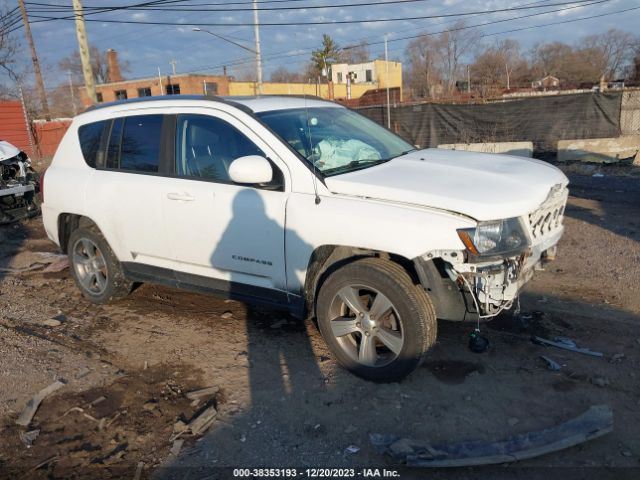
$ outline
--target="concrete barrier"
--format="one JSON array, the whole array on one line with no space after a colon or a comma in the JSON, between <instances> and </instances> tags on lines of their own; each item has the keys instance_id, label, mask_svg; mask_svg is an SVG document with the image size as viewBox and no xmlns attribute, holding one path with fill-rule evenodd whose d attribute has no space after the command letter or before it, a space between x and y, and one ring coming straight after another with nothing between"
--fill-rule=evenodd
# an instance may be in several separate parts
<instances>
[{"instance_id":1,"label":"concrete barrier","mask_svg":"<svg viewBox=\"0 0 640 480\"><path fill-rule=\"evenodd\" d=\"M562 140L558 141L557 156L558 161L578 161L596 163L614 163L624 159L636 157L640 151L640 135L634 135L614 138L587 139L577 140Z\"/></svg>"},{"instance_id":2,"label":"concrete barrier","mask_svg":"<svg viewBox=\"0 0 640 480\"><path fill-rule=\"evenodd\" d=\"M456 150L486 153L506 154L532 158L533 150L533 142L492 142L490 143L467 143L445 144L438 145L438 148Z\"/></svg>"}]
</instances>

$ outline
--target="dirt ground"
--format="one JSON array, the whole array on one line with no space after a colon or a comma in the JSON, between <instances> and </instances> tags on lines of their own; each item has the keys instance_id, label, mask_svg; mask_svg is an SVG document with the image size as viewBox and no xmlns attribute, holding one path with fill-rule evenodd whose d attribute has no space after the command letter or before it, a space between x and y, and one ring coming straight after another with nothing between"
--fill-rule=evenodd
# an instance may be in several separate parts
<instances>
[{"instance_id":1,"label":"dirt ground","mask_svg":"<svg viewBox=\"0 0 640 480\"><path fill-rule=\"evenodd\" d=\"M438 340L424 365L402 383L378 385L358 379L337 367L315 326L237 303L151 285L143 285L124 300L108 306L95 306L83 300L66 270L54 271L63 266L54 246L46 239L39 218L0 229L0 477L51 478L231 478L231 472L220 467L345 467L396 468L392 459L375 452L369 441L370 432L390 433L438 444L467 439L494 440L555 425L583 413L590 405L607 404L613 408L615 427L611 434L574 448L504 467L421 472L401 470L401 479L429 474L433 477L490 478L518 471L521 476L549 471L580 472L580 478L602 478L605 472L635 476L640 472L640 194L640 175L628 169L569 168L572 188L558 260L536 275L521 297L522 316L504 315L481 328L492 344L486 353L474 354L466 347L473 325L440 322ZM177 456L171 451L178 421L186 423L211 405L219 412L207 434L196 438L183 433L184 444ZM14 424L30 397L57 379L66 384L44 400L28 428ZM562 336L605 355L599 358L531 343L531 334L552 338ZM194 407L184 393L215 385L219 391ZM560 371L550 371L540 356L548 356L561 365ZM17 271L41 261L42 268ZM24 435L37 429L39 434L32 441Z\"/></svg>"}]
</instances>

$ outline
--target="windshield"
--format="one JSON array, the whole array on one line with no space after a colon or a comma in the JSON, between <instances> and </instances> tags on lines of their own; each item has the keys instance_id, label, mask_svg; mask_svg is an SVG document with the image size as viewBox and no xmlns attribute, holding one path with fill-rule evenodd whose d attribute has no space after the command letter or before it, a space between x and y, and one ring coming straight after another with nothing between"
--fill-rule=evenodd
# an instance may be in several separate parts
<instances>
[{"instance_id":1,"label":"windshield","mask_svg":"<svg viewBox=\"0 0 640 480\"><path fill-rule=\"evenodd\" d=\"M261 112L256 115L270 128L288 143L297 152L326 176L349 172L388 161L414 149L411 145L374 122L346 108L324 107L320 108L304 108Z\"/></svg>"}]
</instances>

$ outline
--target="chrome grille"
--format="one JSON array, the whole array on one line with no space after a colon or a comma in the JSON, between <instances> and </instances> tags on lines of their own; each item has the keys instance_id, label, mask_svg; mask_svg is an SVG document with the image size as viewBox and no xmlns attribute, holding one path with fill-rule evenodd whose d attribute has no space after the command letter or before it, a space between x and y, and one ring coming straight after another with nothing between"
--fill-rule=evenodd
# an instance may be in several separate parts
<instances>
[{"instance_id":1,"label":"chrome grille","mask_svg":"<svg viewBox=\"0 0 640 480\"><path fill-rule=\"evenodd\" d=\"M551 188L548 198L535 211L529 214L529 222L530 232L534 240L538 240L555 231L561 228L568 194L568 190L559 184Z\"/></svg>"}]
</instances>

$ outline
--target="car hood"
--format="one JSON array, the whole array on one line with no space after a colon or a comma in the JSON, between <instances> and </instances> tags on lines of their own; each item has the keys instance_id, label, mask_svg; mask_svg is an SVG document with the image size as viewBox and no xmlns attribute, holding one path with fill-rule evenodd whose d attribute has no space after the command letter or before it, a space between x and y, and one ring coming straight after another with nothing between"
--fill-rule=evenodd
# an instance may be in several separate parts
<instances>
[{"instance_id":1,"label":"car hood","mask_svg":"<svg viewBox=\"0 0 640 480\"><path fill-rule=\"evenodd\" d=\"M20 153L20 150L13 145L8 142L4 141L0 141L0 161L10 159L16 156Z\"/></svg>"},{"instance_id":2,"label":"car hood","mask_svg":"<svg viewBox=\"0 0 640 480\"><path fill-rule=\"evenodd\" d=\"M532 212L548 197L551 188L558 184L566 186L569 180L559 169L539 160L505 155L434 149L427 149L412 152L382 164L353 172L326 178L326 185L332 193L364 197L373 199L411 204L456 212L481 221L520 216Z\"/></svg>"}]
</instances>

